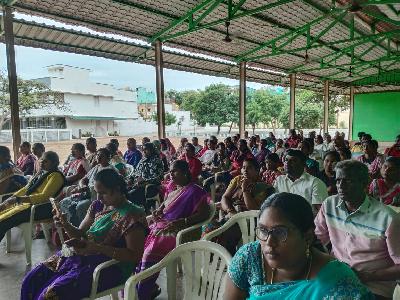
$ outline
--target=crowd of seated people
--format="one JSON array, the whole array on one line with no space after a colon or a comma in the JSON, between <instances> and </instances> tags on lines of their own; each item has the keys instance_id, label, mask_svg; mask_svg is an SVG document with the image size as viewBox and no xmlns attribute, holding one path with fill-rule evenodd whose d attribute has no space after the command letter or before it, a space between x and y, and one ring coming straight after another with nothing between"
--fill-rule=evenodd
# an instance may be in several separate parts
<instances>
[{"instance_id":1,"label":"crowd of seated people","mask_svg":"<svg viewBox=\"0 0 400 300\"><path fill-rule=\"evenodd\" d=\"M373 294L379 299L388 298L393 291L396 280L400 279L400 252L400 239L396 239L400 218L391 206L400 206L400 177L399 136L394 145L381 154L377 142L369 134L361 133L359 142L351 147L339 131L332 137L328 134L321 135L311 132L305 138L302 131L290 130L288 138L278 139L271 133L266 139L246 133L244 140L237 135L218 141L217 136L210 136L202 147L195 136L189 143L187 138L181 138L179 147L175 148L169 139L153 140L142 138L142 145L137 145L134 138L128 138L126 152L122 153L117 139L113 139L103 148L97 148L96 138L88 138L85 144L74 143L67 161L60 168L58 154L46 150L40 142L32 146L25 141L20 148L22 159L13 165L8 147L0 146L0 193L11 195L0 204L0 241L9 229L29 221L31 204L47 203L50 197L55 197L59 207L52 212L50 204L37 211L37 219L47 219L55 215L56 223L64 228L67 239L73 239L74 246L67 246L27 274L23 282L21 299L55 297L68 300L67 290L77 299L89 295L92 272L96 266L111 257L123 262L108 271L113 280L100 282L100 289L104 290L125 280L133 271L140 272L154 265L175 248L177 232L209 218L210 190L214 187L217 212L211 222L202 227L202 235L222 226L234 215L247 210L260 210L260 219L257 231L258 242L246 245L237 252L241 237L239 226L233 226L215 240L235 256L228 272L226 299L273 299L279 292L291 297L297 293L310 293L309 299L319 299L319 294L346 299L347 292L365 300ZM161 292L156 283L158 275L138 284L139 299L153 299ZM333 285L341 290L342 295L332 290ZM68 257L63 256L68 249L74 249ZM83 286L75 287L73 281L79 281ZM305 248L304 252L291 250ZM329 251L329 256L322 251Z\"/></svg>"}]
</instances>

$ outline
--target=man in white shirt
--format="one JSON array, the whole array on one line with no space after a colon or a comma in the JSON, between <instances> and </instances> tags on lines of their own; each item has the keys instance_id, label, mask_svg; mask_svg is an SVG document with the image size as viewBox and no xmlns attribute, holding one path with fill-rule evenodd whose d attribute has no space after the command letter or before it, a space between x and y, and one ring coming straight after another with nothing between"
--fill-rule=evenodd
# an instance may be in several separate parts
<instances>
[{"instance_id":1,"label":"man in white shirt","mask_svg":"<svg viewBox=\"0 0 400 300\"><path fill-rule=\"evenodd\" d=\"M319 179L311 175L304 171L306 163L306 156L300 150L290 149L286 151L284 166L286 175L277 176L274 186L276 192L288 192L302 196L312 205L314 212L318 211L322 203L328 196L326 185Z\"/></svg>"},{"instance_id":2,"label":"man in white shirt","mask_svg":"<svg viewBox=\"0 0 400 300\"><path fill-rule=\"evenodd\" d=\"M202 163L207 165L211 164L213 158L215 153L217 152L216 148L217 142L215 139L210 139L208 142L208 148L199 159Z\"/></svg>"},{"instance_id":3,"label":"man in white shirt","mask_svg":"<svg viewBox=\"0 0 400 300\"><path fill-rule=\"evenodd\" d=\"M331 151L335 150L334 145L334 144L331 137L329 133L325 133L324 136L325 141L324 142L326 149L326 151Z\"/></svg>"}]
</instances>

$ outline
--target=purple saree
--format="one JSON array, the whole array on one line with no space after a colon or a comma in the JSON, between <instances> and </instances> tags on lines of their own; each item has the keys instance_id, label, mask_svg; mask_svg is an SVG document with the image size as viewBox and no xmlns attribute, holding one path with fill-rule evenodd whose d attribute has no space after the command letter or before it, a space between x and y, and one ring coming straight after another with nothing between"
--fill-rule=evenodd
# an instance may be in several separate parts
<instances>
[{"instance_id":1,"label":"purple saree","mask_svg":"<svg viewBox=\"0 0 400 300\"><path fill-rule=\"evenodd\" d=\"M94 269L100 264L111 259L103 255L91 255L85 256L79 255L75 255L68 257L62 257L59 251L56 254L37 266L26 275L23 281L21 289L21 300L41 300L50 299L55 300L80 299L89 296L92 283ZM129 230L137 226L141 227L147 232L147 223L145 219L143 210L129 202L117 209L109 210L98 200L92 203L89 209L88 213L93 215L95 221L87 233L89 239L93 239L97 243L121 248L126 247L124 234ZM102 291L108 289L121 283L129 277L133 272L135 267L133 263L125 262L121 262L102 271L99 282L98 291Z\"/></svg>"},{"instance_id":2,"label":"purple saree","mask_svg":"<svg viewBox=\"0 0 400 300\"><path fill-rule=\"evenodd\" d=\"M149 226L150 232L145 241L144 253L140 264L137 269L138 272L145 270L158 262L176 247L176 233L170 233L155 235L159 230L163 229L171 222L183 218L189 217L196 212L199 206L208 202L208 194L204 189L193 183L191 183L180 190L173 191L166 197L165 206L162 217L154 223ZM154 289L158 274L152 277L138 285L139 300L149 300Z\"/></svg>"}]
</instances>

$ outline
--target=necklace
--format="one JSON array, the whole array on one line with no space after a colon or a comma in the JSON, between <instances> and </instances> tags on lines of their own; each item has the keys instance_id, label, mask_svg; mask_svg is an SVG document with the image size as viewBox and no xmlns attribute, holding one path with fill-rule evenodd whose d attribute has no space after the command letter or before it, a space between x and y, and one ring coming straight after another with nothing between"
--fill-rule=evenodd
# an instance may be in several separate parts
<instances>
[{"instance_id":1,"label":"necklace","mask_svg":"<svg viewBox=\"0 0 400 300\"><path fill-rule=\"evenodd\" d=\"M261 250L262 267L263 275L263 279L264 283L267 283L267 281L265 269L265 264L262 249ZM309 280L310 272L311 272L312 262L313 256L312 258L312 253L310 253L309 262L305 280ZM276 268L272 268L272 272L271 277L270 284L273 284L276 271Z\"/></svg>"}]
</instances>

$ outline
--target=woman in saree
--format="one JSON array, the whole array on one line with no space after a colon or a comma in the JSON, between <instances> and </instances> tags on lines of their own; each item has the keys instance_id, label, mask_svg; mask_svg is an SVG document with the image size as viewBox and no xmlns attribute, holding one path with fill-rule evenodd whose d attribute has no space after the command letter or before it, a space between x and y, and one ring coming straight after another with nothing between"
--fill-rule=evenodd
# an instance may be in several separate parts
<instances>
[{"instance_id":1,"label":"woman in saree","mask_svg":"<svg viewBox=\"0 0 400 300\"><path fill-rule=\"evenodd\" d=\"M81 143L74 143L71 148L71 155L73 158L66 167L63 172L66 178L66 182L67 186L75 185L86 175L90 168L89 164L85 157L85 146Z\"/></svg>"},{"instance_id":2,"label":"woman in saree","mask_svg":"<svg viewBox=\"0 0 400 300\"><path fill-rule=\"evenodd\" d=\"M32 153L31 148L31 144L26 141L21 144L19 149L21 154L16 163L19 169L23 172L25 176L28 175L33 175L35 166L36 158Z\"/></svg>"},{"instance_id":3,"label":"woman in saree","mask_svg":"<svg viewBox=\"0 0 400 300\"><path fill-rule=\"evenodd\" d=\"M60 201L60 208L62 212L66 214L68 221L75 226L79 226L85 217L88 209L90 205L95 194L93 190L95 182L95 178L98 172L104 169L111 169L116 170L110 163L111 153L105 148L100 148L97 152L96 158L97 164L81 179L79 183L71 192L71 196L65 198Z\"/></svg>"},{"instance_id":4,"label":"woman in saree","mask_svg":"<svg viewBox=\"0 0 400 300\"><path fill-rule=\"evenodd\" d=\"M384 155L378 153L378 142L375 140L368 140L362 143L363 147L364 154L355 159L363 163L368 167L371 180L373 179L380 178L380 170L385 160Z\"/></svg>"},{"instance_id":5,"label":"woman in saree","mask_svg":"<svg viewBox=\"0 0 400 300\"><path fill-rule=\"evenodd\" d=\"M180 230L205 220L209 216L208 195L205 190L196 184L192 183L188 163L182 160L177 160L172 164L170 172L176 188L168 194L162 205L152 214L149 234L146 238L144 252L142 260L136 271L141 272L157 263L166 255L176 247L176 235ZM152 299L161 292L155 283L158 276L158 274L138 284L138 289L139 299L144 300Z\"/></svg>"},{"instance_id":6,"label":"woman in saree","mask_svg":"<svg viewBox=\"0 0 400 300\"><path fill-rule=\"evenodd\" d=\"M5 146L0 146L0 195L8 194L14 192L18 190L27 184L27 180L24 176L23 172L11 161L11 156L9 148Z\"/></svg>"},{"instance_id":7,"label":"woman in saree","mask_svg":"<svg viewBox=\"0 0 400 300\"><path fill-rule=\"evenodd\" d=\"M163 170L164 172L168 172L169 168L169 162L166 155L162 152L162 144L160 140L155 140L152 142L154 146L156 151L160 158L163 164Z\"/></svg>"},{"instance_id":8,"label":"woman in saree","mask_svg":"<svg viewBox=\"0 0 400 300\"><path fill-rule=\"evenodd\" d=\"M385 162L382 166L381 170L381 174L382 178L374 179L371 183L369 187L369 194L384 203L388 205L396 206L400 206L400 157L388 157Z\"/></svg>"},{"instance_id":9,"label":"woman in saree","mask_svg":"<svg viewBox=\"0 0 400 300\"><path fill-rule=\"evenodd\" d=\"M78 228L69 223L64 215L55 209L55 221L58 226L62 226L67 233L75 242L72 247L63 245L63 249L40 264L28 273L23 280L21 290L21 300L33 300L56 299L62 300L77 299L88 297L91 289L93 274L96 267L100 264L111 259L115 259L121 262L103 270L99 281L98 292L111 288L122 283L131 275L142 256L145 237L148 231L147 224L143 210L129 202L126 197L127 190L124 178L113 169L105 169L97 173L95 180L95 189L99 198L92 203L85 218ZM67 240L66 244L70 244Z\"/></svg>"},{"instance_id":10,"label":"woman in saree","mask_svg":"<svg viewBox=\"0 0 400 300\"><path fill-rule=\"evenodd\" d=\"M44 153L41 162L41 171L31 178L31 179L27 185L16 192L9 198L0 204L0 242L8 230L30 220L31 210L32 205L48 202L50 197L55 197L62 189L64 185L64 175L58 170L59 158L55 152L49 151ZM50 202L48 205L41 206L36 210L35 219L40 220L52 218Z\"/></svg>"},{"instance_id":11,"label":"woman in saree","mask_svg":"<svg viewBox=\"0 0 400 300\"><path fill-rule=\"evenodd\" d=\"M222 197L220 208L223 212L224 216L221 220L216 219L202 228L203 234L204 235L220 227L232 216L240 212L251 210L258 210L265 199L274 192L274 188L270 185L262 181L259 172L259 166L256 160L254 159L246 159L243 163L241 174L232 180ZM236 248L241 238L241 232L239 226L235 225L226 231L219 237L217 239L218 243L224 246L232 255L236 252ZM220 214L216 214L217 218Z\"/></svg>"},{"instance_id":12,"label":"woman in saree","mask_svg":"<svg viewBox=\"0 0 400 300\"><path fill-rule=\"evenodd\" d=\"M329 151L325 153L323 163L324 169L318 173L316 177L320 179L324 182L327 187L327 191L329 196L337 194L336 179L336 175L334 169L335 169L335 165L341 160L340 155L337 151Z\"/></svg>"},{"instance_id":13,"label":"woman in saree","mask_svg":"<svg viewBox=\"0 0 400 300\"><path fill-rule=\"evenodd\" d=\"M342 300L373 299L373 295L361 283L354 272L347 265L316 249L312 246L314 242L314 216L310 204L301 196L288 193L279 193L271 196L264 202L260 210L258 225L256 231L257 241L242 246L233 258L228 270L224 299L237 300L301 299L314 300L329 299Z\"/></svg>"},{"instance_id":14,"label":"woman in saree","mask_svg":"<svg viewBox=\"0 0 400 300\"><path fill-rule=\"evenodd\" d=\"M146 198L154 197L159 193L162 179L164 174L163 168L163 164L158 153L153 143L145 143L143 147L144 156L143 156L131 177L130 178L132 188L129 192L129 200L139 206L145 207L146 212L150 213L150 209L153 203L147 203Z\"/></svg>"},{"instance_id":15,"label":"woman in saree","mask_svg":"<svg viewBox=\"0 0 400 300\"><path fill-rule=\"evenodd\" d=\"M126 176L127 172L124 160L123 159L119 154L117 151L118 150L118 146L114 143L111 142L106 145L106 149L110 152L111 159L110 160L110 164L118 170L119 174L123 175L121 176Z\"/></svg>"}]
</instances>

